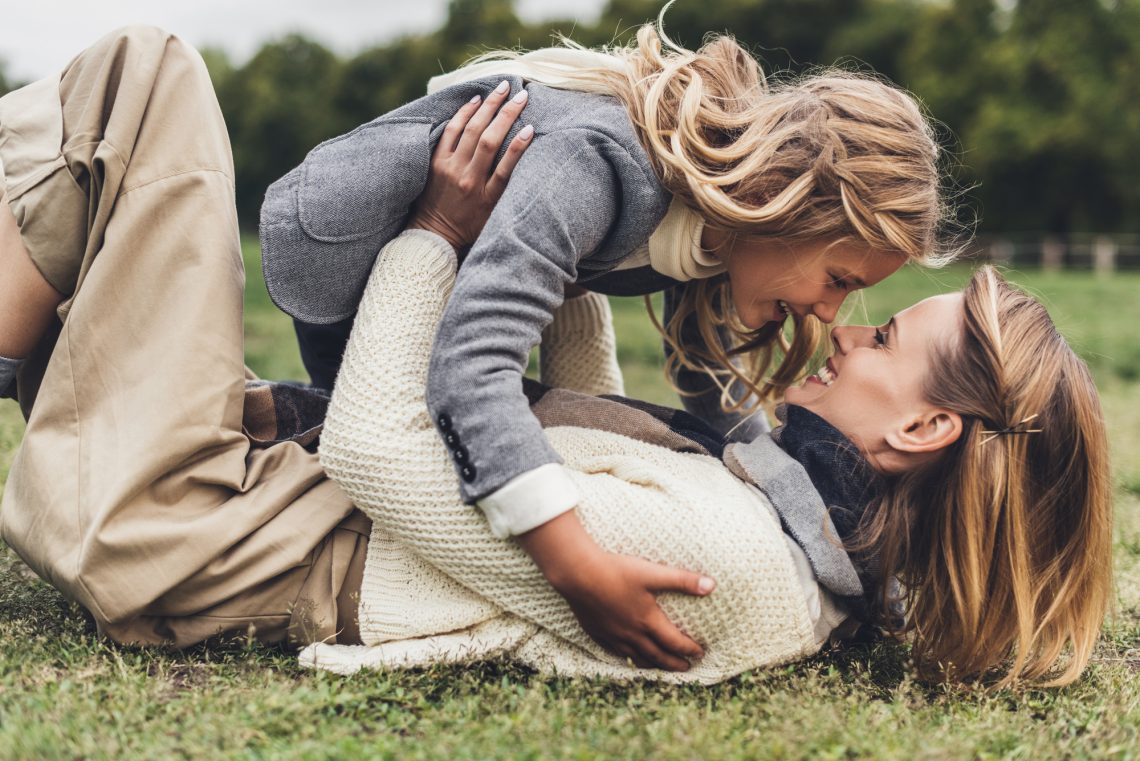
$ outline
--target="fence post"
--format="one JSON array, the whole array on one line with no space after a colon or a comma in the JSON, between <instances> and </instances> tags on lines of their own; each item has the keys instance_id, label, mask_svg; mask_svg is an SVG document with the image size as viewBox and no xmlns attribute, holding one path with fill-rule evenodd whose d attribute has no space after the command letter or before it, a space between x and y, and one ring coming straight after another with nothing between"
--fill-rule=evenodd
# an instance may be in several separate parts
<instances>
[{"instance_id":1,"label":"fence post","mask_svg":"<svg viewBox=\"0 0 1140 761\"><path fill-rule=\"evenodd\" d=\"M1094 271L1100 276L1109 276L1115 271L1118 248L1116 241L1107 236L1098 236L1095 240L1093 246L1093 257Z\"/></svg>"},{"instance_id":2,"label":"fence post","mask_svg":"<svg viewBox=\"0 0 1140 761\"><path fill-rule=\"evenodd\" d=\"M1007 239L1001 238L994 238L989 245L989 258L990 262L998 266L1007 267L1011 265L1013 261L1015 251L1013 243Z\"/></svg>"},{"instance_id":3,"label":"fence post","mask_svg":"<svg viewBox=\"0 0 1140 761\"><path fill-rule=\"evenodd\" d=\"M1061 240L1055 236L1050 235L1045 237L1042 243L1041 250L1041 265L1044 270L1053 272L1062 269L1065 250L1065 247Z\"/></svg>"}]
</instances>

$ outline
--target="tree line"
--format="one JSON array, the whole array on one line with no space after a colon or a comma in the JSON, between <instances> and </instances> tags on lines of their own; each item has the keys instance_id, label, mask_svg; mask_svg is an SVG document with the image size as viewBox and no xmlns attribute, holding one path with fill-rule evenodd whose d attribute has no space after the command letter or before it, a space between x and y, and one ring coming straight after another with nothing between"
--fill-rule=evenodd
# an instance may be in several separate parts
<instances>
[{"instance_id":1,"label":"tree line","mask_svg":"<svg viewBox=\"0 0 1140 761\"><path fill-rule=\"evenodd\" d=\"M1134 232L1140 219L1140 155L1133 144L1140 139L1140 0L678 0L666 15L666 33L691 49L709 32L731 32L773 74L793 74L827 65L878 73L916 94L939 125L965 219L977 218L979 233L1035 231L1064 237L1077 232ZM424 94L427 79L485 50L503 47L531 49L551 44L554 30L588 46L629 41L637 25L655 18L663 0L610 0L596 24L552 21L529 25L518 18L510 0L451 0L445 24L431 33L406 36L345 58L301 34L266 43L249 61L237 66L220 50L203 50L227 121L234 150L239 213L244 225L254 226L265 187L298 163L314 145ZM15 86L0 73L0 92Z\"/></svg>"}]
</instances>

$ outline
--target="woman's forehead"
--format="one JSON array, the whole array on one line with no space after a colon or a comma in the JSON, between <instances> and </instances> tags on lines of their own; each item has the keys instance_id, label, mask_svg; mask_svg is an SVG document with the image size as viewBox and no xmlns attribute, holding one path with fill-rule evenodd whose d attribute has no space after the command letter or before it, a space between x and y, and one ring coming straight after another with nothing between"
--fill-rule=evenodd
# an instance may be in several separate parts
<instances>
[{"instance_id":1,"label":"woman's forehead","mask_svg":"<svg viewBox=\"0 0 1140 761\"><path fill-rule=\"evenodd\" d=\"M918 340L925 342L955 335L960 328L963 311L963 296L961 292L953 292L929 297L895 314L896 340L902 345Z\"/></svg>"}]
</instances>

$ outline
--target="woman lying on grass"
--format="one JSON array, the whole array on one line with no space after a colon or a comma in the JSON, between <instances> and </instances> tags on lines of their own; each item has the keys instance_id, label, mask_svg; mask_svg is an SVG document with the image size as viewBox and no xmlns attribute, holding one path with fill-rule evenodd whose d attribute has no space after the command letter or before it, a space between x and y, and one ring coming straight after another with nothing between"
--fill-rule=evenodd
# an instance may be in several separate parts
<instances>
[{"instance_id":1,"label":"woman lying on grass","mask_svg":"<svg viewBox=\"0 0 1140 761\"><path fill-rule=\"evenodd\" d=\"M375 523L361 599L361 634L372 649L314 645L301 656L305 663L338 671L465 660L504 653L532 666L562 673L709 682L813 653L822 645L817 600L796 583L796 565L806 555L818 580L823 607L899 635L913 631L914 656L920 675L959 680L999 673L1004 684L1022 680L1064 685L1081 674L1097 637L1110 590L1110 493L1104 427L1094 382L1038 302L1010 286L990 266L979 269L963 291L925 299L878 327L837 327L832 333L834 353L819 372L788 392L782 427L747 444L728 444L694 418L617 397L597 398L569 391L530 387L531 406L585 497L576 512L602 550L700 570L719 582L708 598L664 594L659 605L704 651L687 672L636 670L592 642L531 560L514 543L494 537L482 515L462 503L450 474L449 455L424 410L428 351L455 278L457 256L445 240L424 230L407 231L382 251L365 294L332 398L321 446L321 464ZM591 294L567 301L548 335L559 353L544 363L544 380L557 385L586 380L594 392L621 393L604 299ZM581 564L595 563L590 545L582 546ZM780 522L796 541L784 545ZM855 570L853 597L845 570Z\"/></svg>"},{"instance_id":2,"label":"woman lying on grass","mask_svg":"<svg viewBox=\"0 0 1140 761\"><path fill-rule=\"evenodd\" d=\"M786 422L779 434L731 445L696 419L633 402L530 386L528 398L585 497L576 511L601 549L575 549L586 566L602 551L656 572L662 606L701 647L680 664L665 652L678 644L650 642L614 656L590 639L560 593L575 577L546 578L513 540L496 538L483 514L461 503L448 449L424 408L424 382L431 340L457 267L453 249L431 232L409 230L386 247L372 276L338 384L321 455L329 480L312 448L324 410L320 394L250 380L242 362L242 274L228 140L202 61L192 50L159 30L135 28L109 36L77 57L59 80L43 80L0 100L0 391L16 395L29 421L7 481L0 518L4 539L34 570L90 612L101 632L121 643L189 645L225 631L251 631L262 641L367 643L365 652L310 650L306 659L349 670L365 663L400 665L510 653L524 662L568 672L709 682L816 652L842 619L915 634L915 656L923 674L961 679L996 671L1010 679L1072 681L1086 665L1108 599L1110 518L1103 425L1090 377L1037 304L984 269L964 292L923 301L882 328L837 328L830 366L789 394ZM613 368L605 300L591 294L568 300L548 333L545 381L598 392L620 390ZM634 669L644 651L678 671ZM654 566L657 561L716 578L712 593L698 574ZM485 219L495 200L474 211Z\"/></svg>"},{"instance_id":3,"label":"woman lying on grass","mask_svg":"<svg viewBox=\"0 0 1140 761\"><path fill-rule=\"evenodd\" d=\"M554 520L578 505L577 490L521 393L528 358L567 293L578 287L606 295L662 295L667 364L686 409L717 431L744 440L769 430L766 416L747 414L761 401L775 400L805 372L848 293L879 283L907 262L946 262L955 251L942 234L948 212L934 131L915 98L877 77L835 71L769 80L759 63L729 35L710 35L696 51L677 45L663 30L669 2L628 46L594 51L566 43L525 53L498 50L427 82L427 94L322 144L266 190L260 225L264 277L272 301L295 319L303 360L315 384L331 390L356 310L377 254L405 226L429 175L432 146L449 143L456 111L478 123L509 97L505 111L526 104L525 118L510 128L529 145L481 232L462 240L421 205L410 216L414 226L433 230L467 253L432 347L426 404L449 448L461 496L486 514L497 536L514 538L550 579L574 579L558 589L589 633L606 648L664 668L675 667L698 648L651 601L662 574L614 555L593 552L596 562L585 567L561 550L588 544L591 538L574 519Z\"/></svg>"}]
</instances>

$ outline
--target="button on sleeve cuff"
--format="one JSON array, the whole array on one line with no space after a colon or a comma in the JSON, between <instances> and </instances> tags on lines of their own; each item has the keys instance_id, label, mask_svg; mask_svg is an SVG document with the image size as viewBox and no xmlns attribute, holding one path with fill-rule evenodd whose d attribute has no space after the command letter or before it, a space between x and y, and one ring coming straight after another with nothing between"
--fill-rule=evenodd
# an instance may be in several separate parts
<instances>
[{"instance_id":1,"label":"button on sleeve cuff","mask_svg":"<svg viewBox=\"0 0 1140 761\"><path fill-rule=\"evenodd\" d=\"M496 491L477 502L487 517L492 531L499 539L524 533L551 520L574 507L580 500L578 489L561 464L549 463L516 476Z\"/></svg>"}]
</instances>

